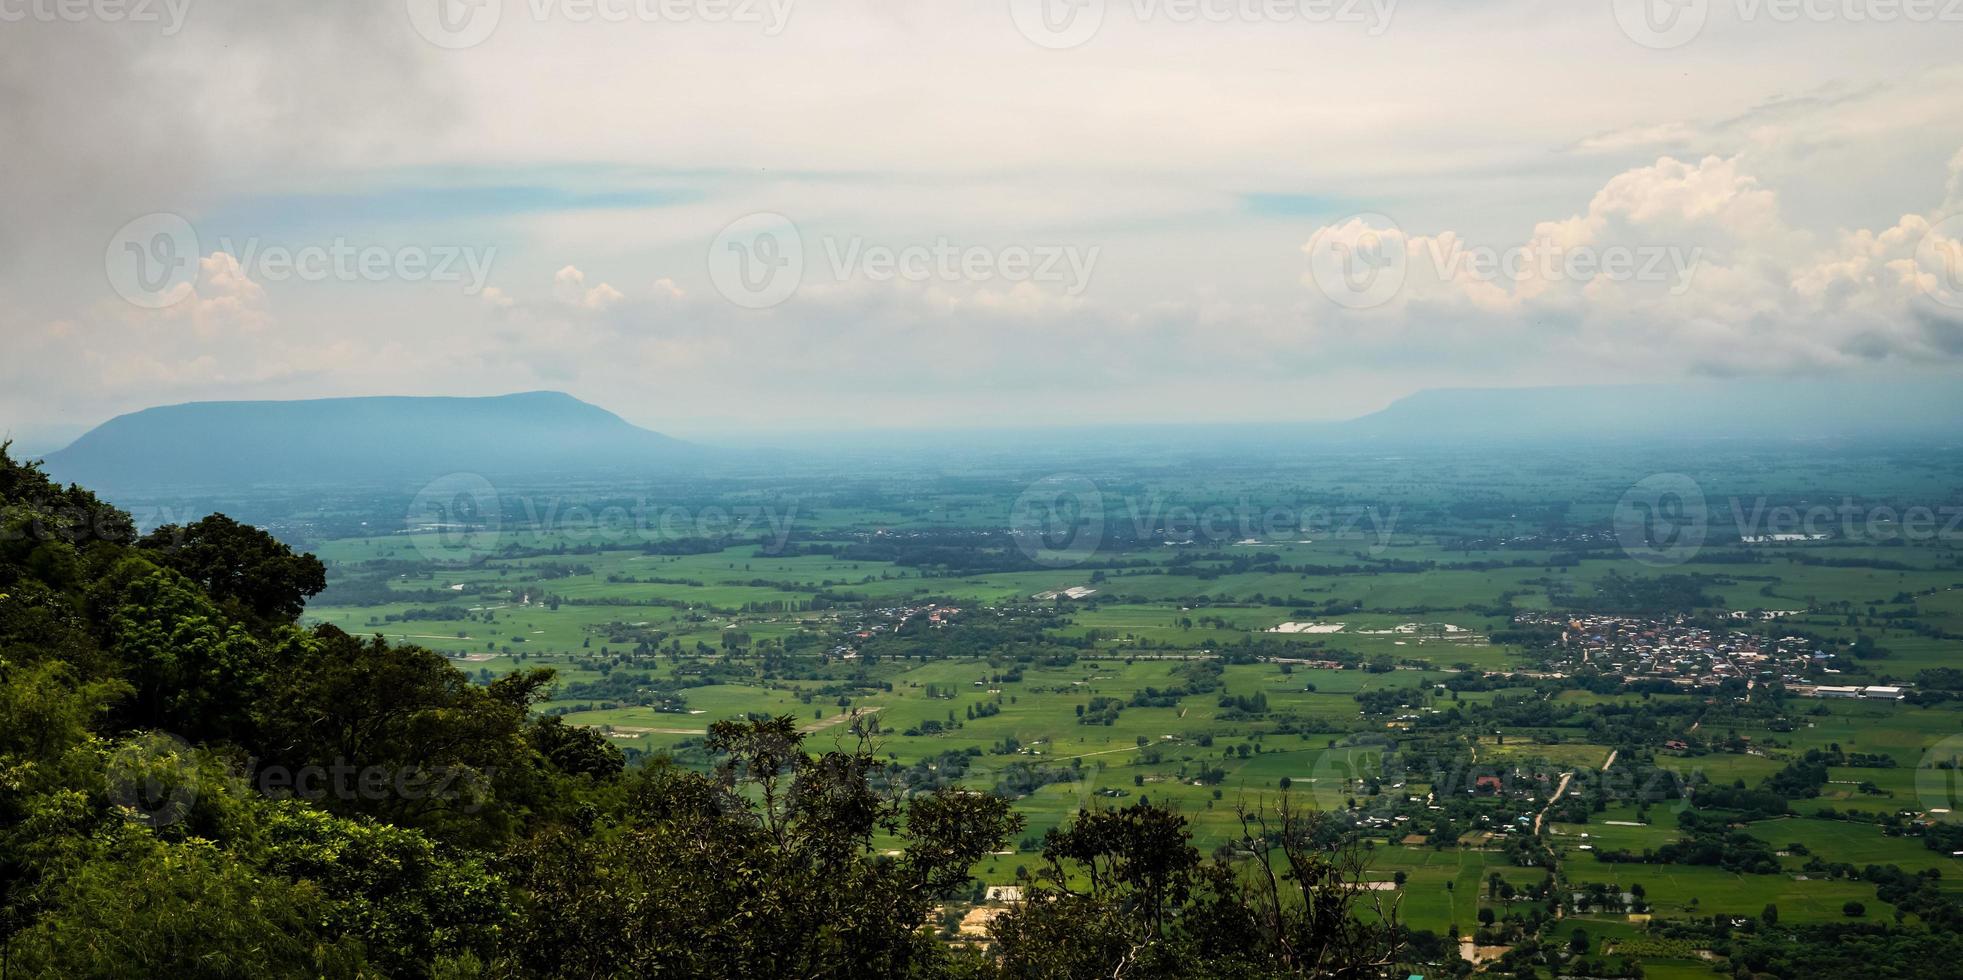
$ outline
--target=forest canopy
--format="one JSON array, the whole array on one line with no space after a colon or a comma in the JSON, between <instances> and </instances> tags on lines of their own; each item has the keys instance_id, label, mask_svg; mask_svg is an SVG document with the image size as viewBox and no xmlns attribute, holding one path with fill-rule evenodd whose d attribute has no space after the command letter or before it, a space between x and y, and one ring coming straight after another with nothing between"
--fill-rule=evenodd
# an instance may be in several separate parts
<instances>
[{"instance_id":1,"label":"forest canopy","mask_svg":"<svg viewBox=\"0 0 1963 980\"><path fill-rule=\"evenodd\" d=\"M928 927L935 908L972 888L971 867L1024 829L1004 797L941 784L915 786L885 770L869 729L813 753L791 717L717 721L706 738L706 767L655 758L633 767L599 734L534 710L555 685L550 669L519 670L478 684L439 653L297 622L307 599L326 585L319 561L222 514L139 536L130 517L79 486L62 487L0 446L0 940L7 977L627 977L1366 977L1401 974L1395 908L1364 913L1361 864L1311 813L1244 813L1241 846L1202 858L1179 813L1141 801L1121 809L1090 809L1046 836L1026 900L995 921L985 942L948 942Z\"/></svg>"}]
</instances>

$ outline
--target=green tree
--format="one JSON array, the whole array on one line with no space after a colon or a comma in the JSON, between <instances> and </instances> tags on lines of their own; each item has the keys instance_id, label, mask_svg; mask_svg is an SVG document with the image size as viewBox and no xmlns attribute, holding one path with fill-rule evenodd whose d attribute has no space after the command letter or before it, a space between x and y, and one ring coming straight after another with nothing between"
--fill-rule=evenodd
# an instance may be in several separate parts
<instances>
[{"instance_id":1,"label":"green tree","mask_svg":"<svg viewBox=\"0 0 1963 980\"><path fill-rule=\"evenodd\" d=\"M261 529L239 523L222 514L214 514L186 526L166 525L143 537L138 544L165 565L197 583L219 602L237 607L246 617L265 622L292 622L300 615L306 600L326 588L325 567L313 555L299 554Z\"/></svg>"}]
</instances>

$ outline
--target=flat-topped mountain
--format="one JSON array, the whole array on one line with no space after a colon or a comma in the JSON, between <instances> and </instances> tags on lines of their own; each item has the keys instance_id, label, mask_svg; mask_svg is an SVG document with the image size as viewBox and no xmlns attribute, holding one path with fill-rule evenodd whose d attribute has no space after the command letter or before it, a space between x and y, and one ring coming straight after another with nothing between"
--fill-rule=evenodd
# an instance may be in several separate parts
<instances>
[{"instance_id":1,"label":"flat-topped mountain","mask_svg":"<svg viewBox=\"0 0 1963 980\"><path fill-rule=\"evenodd\" d=\"M685 461L698 455L696 447L631 424L612 413L560 392L532 392L492 397L368 397L286 401L197 402L146 409L109 420L45 459L48 472L59 479L112 490L138 487L354 484L434 477L456 472L525 476L571 476L637 472Z\"/></svg>"}]
</instances>

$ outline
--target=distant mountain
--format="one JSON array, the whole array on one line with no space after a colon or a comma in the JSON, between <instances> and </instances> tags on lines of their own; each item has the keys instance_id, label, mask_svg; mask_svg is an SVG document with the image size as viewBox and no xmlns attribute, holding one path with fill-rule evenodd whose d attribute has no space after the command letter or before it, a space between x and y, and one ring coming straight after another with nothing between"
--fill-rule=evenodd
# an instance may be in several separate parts
<instances>
[{"instance_id":1,"label":"distant mountain","mask_svg":"<svg viewBox=\"0 0 1963 980\"><path fill-rule=\"evenodd\" d=\"M1963 437L1963 382L1906 381L1893 383L1787 380L1753 380L1672 385L1615 385L1498 389L1434 389L1414 393L1373 414L1319 428L1319 436L1345 441L1411 442L1670 441L1709 439L1789 440L1823 438L1918 439Z\"/></svg>"},{"instance_id":2,"label":"distant mountain","mask_svg":"<svg viewBox=\"0 0 1963 980\"><path fill-rule=\"evenodd\" d=\"M199 402L148 409L113 418L45 459L48 472L56 478L106 490L197 487L340 485L426 479L454 473L532 477L628 474L689 461L701 453L696 447L633 425L610 412L560 392L535 392L483 398L377 397L284 401Z\"/></svg>"}]
</instances>

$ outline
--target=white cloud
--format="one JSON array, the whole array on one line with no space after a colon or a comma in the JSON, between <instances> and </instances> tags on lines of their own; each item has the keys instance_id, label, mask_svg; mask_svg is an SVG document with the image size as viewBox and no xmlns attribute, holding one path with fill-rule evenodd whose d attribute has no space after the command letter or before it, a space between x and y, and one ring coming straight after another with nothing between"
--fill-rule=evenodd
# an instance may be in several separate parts
<instances>
[{"instance_id":1,"label":"white cloud","mask_svg":"<svg viewBox=\"0 0 1963 980\"><path fill-rule=\"evenodd\" d=\"M623 294L608 283L602 282L590 288L585 286L586 274L574 266L568 265L559 270L554 279L554 297L566 305L589 311L601 311L624 299Z\"/></svg>"},{"instance_id":2,"label":"white cloud","mask_svg":"<svg viewBox=\"0 0 1963 980\"><path fill-rule=\"evenodd\" d=\"M163 314L168 318L188 320L202 339L210 340L226 332L264 330L273 324L264 288L251 279L235 257L225 252L215 252L200 260L198 280L191 294L184 301L165 308Z\"/></svg>"},{"instance_id":3,"label":"white cloud","mask_svg":"<svg viewBox=\"0 0 1963 980\"><path fill-rule=\"evenodd\" d=\"M1527 357L1514 344L1651 379L1686 372L1764 373L1853 368L1882 361L1921 365L1963 357L1950 340L1963 316L1940 263L1952 239L1930 231L1935 215L1908 214L1890 228L1844 231L1823 242L1784 219L1777 194L1757 180L1743 155L1688 162L1667 157L1612 177L1581 214L1536 223L1528 239L1486 247L1450 230L1427 235L1356 219L1323 227L1304 250L1333 241L1348 250L1400 249L1405 263L1401 287L1361 310L1321 302L1318 318L1366 336L1478 357L1482 350L1509 358ZM1329 286L1328 273L1317 268L1308 279L1313 287ZM1630 260L1611 269L1612 256Z\"/></svg>"},{"instance_id":4,"label":"white cloud","mask_svg":"<svg viewBox=\"0 0 1963 980\"><path fill-rule=\"evenodd\" d=\"M1105 31L1078 50L1045 52L1018 35L1003 4L914 6L847 0L794 18L781 38L702 24L661 26L507 22L480 48L443 52L414 35L398 7L201 2L184 31L168 40L98 24L15 25L1 35L0 341L27 354L0 366L0 416L55 412L93 422L109 411L186 398L569 388L654 424L680 412L717 425L1043 418L1294 417L1359 412L1424 384L1517 384L1601 376L1662 381L1687 371L1847 370L1882 360L1952 364L1951 311L1925 295L1937 280L1917 226L1963 209L1963 79L1948 32L1877 23L1855 30L1719 23L1684 49L1661 54L1632 45L1597 5L1537 2L1506 12L1408 0L1381 38L1326 25L1143 24L1114 6ZM253 282L234 268L201 266L194 299L160 315L104 306L103 241L135 214L180 211L205 232L290 245L349 239L497 247L499 283L476 299L423 284ZM732 220L759 210L789 214L812 240L1100 247L1095 283L1076 298L1041 288L811 282L780 309L753 313L722 303L705 273L707 244ZM1461 263L1372 310L1337 310L1303 289L1301 243L1338 214L1391 211L1405 255L1451 256L1487 242L1533 260L1560 250L1664 245L1698 257L1689 287L1588 277L1488 277ZM620 126L621 93L664 93L656 124ZM542 191L504 214L477 190ZM340 197L412 206L343 212ZM1263 211L1263 195L1301 202Z\"/></svg>"}]
</instances>

